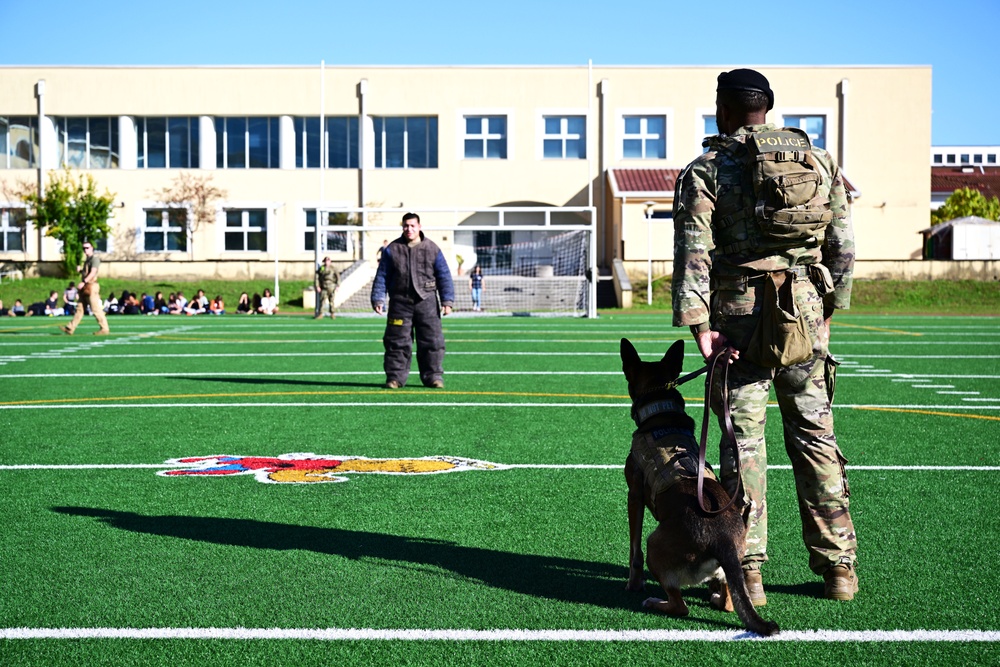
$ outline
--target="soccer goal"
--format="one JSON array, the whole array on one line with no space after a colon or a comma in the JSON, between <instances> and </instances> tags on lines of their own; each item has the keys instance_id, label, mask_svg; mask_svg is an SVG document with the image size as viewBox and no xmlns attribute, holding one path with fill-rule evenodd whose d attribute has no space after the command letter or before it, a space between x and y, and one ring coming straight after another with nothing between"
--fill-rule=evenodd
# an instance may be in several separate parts
<instances>
[{"instance_id":1,"label":"soccer goal","mask_svg":"<svg viewBox=\"0 0 1000 667\"><path fill-rule=\"evenodd\" d=\"M478 266L483 274L480 315L578 316L596 317L596 213L594 207L495 207L475 209L451 208L412 209L420 216L422 231L443 250L455 285L455 313L474 313L469 277ZM317 265L327 254L340 266L350 265L342 273L337 299L338 313L371 313L370 292L383 246L399 237L403 208L337 208L317 211L315 254Z\"/></svg>"}]
</instances>

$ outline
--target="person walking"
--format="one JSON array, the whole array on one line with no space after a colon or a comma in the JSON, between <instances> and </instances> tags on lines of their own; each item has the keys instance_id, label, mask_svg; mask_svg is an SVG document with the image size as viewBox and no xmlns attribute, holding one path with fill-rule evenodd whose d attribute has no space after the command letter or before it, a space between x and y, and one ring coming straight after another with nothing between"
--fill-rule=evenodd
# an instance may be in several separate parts
<instances>
[{"instance_id":1,"label":"person walking","mask_svg":"<svg viewBox=\"0 0 1000 667\"><path fill-rule=\"evenodd\" d=\"M829 326L834 310L849 308L855 251L848 199L841 173L829 153L813 145L804 131L765 123L775 101L767 78L754 70L738 69L718 75L716 118L720 134L706 139L707 152L695 159L678 176L673 211L675 242L672 289L673 326L689 326L704 358L711 359L727 349L731 351L728 385L715 382L711 403L722 425L722 392L728 396L742 473L742 500L749 505L747 548L743 564L752 601L757 606L767 603L760 570L767 557L766 451L764 433L769 391L774 386L783 424L785 449L792 462L803 536L811 569L825 579L824 596L836 600L852 600L859 587L855 568L857 540L849 509L849 489L843 456L833 430L831 378L837 364L829 354ZM722 480L731 495L737 488L735 460L723 437ZM784 315L799 335L771 335L772 318ZM768 355L766 343L782 354Z\"/></svg>"},{"instance_id":2,"label":"person walking","mask_svg":"<svg viewBox=\"0 0 1000 667\"><path fill-rule=\"evenodd\" d=\"M109 330L107 320L103 309L99 291L98 274L101 262L99 258L94 255L94 248L91 242L83 242L84 263L76 268L80 273L81 279L76 286L80 296L76 304L74 316L70 324L60 327L66 334L73 335L77 327L83 319L85 311L85 302L89 304L93 315L97 321L99 328L93 335L109 335Z\"/></svg>"},{"instance_id":3,"label":"person walking","mask_svg":"<svg viewBox=\"0 0 1000 667\"><path fill-rule=\"evenodd\" d=\"M328 256L323 259L323 263L316 271L315 283L316 299L316 311L314 319L322 319L324 310L324 304L328 303L331 320L335 318L335 296L340 277L338 272L332 267L332 259Z\"/></svg>"},{"instance_id":4,"label":"person walking","mask_svg":"<svg viewBox=\"0 0 1000 667\"><path fill-rule=\"evenodd\" d=\"M388 296L387 323L383 339L386 388L395 389L405 386L410 371L413 342L415 338L420 379L424 386L443 389L443 360L446 348L440 317L450 315L454 302L454 286L446 260L437 245L423 235L419 216L413 212L403 215L401 236L384 247L371 291L371 301L374 311L380 315L386 312L386 301Z\"/></svg>"}]
</instances>

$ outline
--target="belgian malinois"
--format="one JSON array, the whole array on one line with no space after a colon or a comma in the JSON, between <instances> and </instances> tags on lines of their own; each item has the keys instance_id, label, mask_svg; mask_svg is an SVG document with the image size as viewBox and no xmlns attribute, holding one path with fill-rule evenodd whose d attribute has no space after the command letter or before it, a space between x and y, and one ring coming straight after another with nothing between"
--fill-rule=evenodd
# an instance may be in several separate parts
<instances>
[{"instance_id":1,"label":"belgian malinois","mask_svg":"<svg viewBox=\"0 0 1000 667\"><path fill-rule=\"evenodd\" d=\"M694 436L694 420L685 413L683 397L672 383L679 377L683 360L683 340L675 342L660 361L642 362L633 345L624 337L621 341L621 358L630 396L633 402L632 414L637 426L624 470L627 483L630 551L627 590L640 592L645 587L641 540L645 507L649 508L658 524L647 540L647 565L668 596L666 600L650 597L642 605L675 616L687 616L688 609L681 595L681 588L709 581L711 607L736 612L747 629L759 635L768 636L780 631L776 623L763 620L753 607L745 583L741 560L745 552L746 523L741 508L735 503L720 512L712 513L729 504L730 497L722 485L706 470L704 482L704 503L709 512L700 509L697 493L698 444Z\"/></svg>"}]
</instances>

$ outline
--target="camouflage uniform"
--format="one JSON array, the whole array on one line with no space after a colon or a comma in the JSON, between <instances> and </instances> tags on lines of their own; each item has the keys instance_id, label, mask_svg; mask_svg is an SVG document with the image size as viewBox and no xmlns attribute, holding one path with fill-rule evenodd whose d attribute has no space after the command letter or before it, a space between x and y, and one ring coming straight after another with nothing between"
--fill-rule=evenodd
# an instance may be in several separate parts
<instances>
[{"instance_id":1,"label":"camouflage uniform","mask_svg":"<svg viewBox=\"0 0 1000 667\"><path fill-rule=\"evenodd\" d=\"M335 317L335 310L334 301L336 290L339 284L339 273L333 268L328 269L322 264L316 271L316 284L319 289L316 300L316 311L315 315L317 318L322 317L325 303L329 303L329 311L332 318Z\"/></svg>"},{"instance_id":2,"label":"camouflage uniform","mask_svg":"<svg viewBox=\"0 0 1000 667\"><path fill-rule=\"evenodd\" d=\"M793 293L797 307L804 313L813 349L812 358L795 365L767 369L741 358L730 367L728 393L740 455L745 499L751 506L744 568L758 569L767 558L766 455L764 432L768 396L773 383L783 422L785 447L793 468L804 542L810 553L810 568L819 575L838 563L854 564L857 542L849 511L849 493L843 456L834 437L832 411L824 374L829 349L820 335L824 312L849 307L854 257L853 233L844 182L831 156L818 147L811 150L823 176L822 194L828 196L833 216L820 246L773 251L764 240L751 215L743 215L753 194L746 192L744 163L731 152L732 140L744 141L753 133L776 129L771 124L742 127L729 138L719 136L706 139L707 152L688 165L678 177L674 203L675 247L673 278L673 325L722 332L734 347L744 349L758 323L766 271L795 270ZM730 447L722 447L721 476L731 494L737 485ZM713 387L713 407L721 422L721 384ZM830 271L825 281L820 279L820 263ZM821 296L816 286L826 283L826 293Z\"/></svg>"}]
</instances>

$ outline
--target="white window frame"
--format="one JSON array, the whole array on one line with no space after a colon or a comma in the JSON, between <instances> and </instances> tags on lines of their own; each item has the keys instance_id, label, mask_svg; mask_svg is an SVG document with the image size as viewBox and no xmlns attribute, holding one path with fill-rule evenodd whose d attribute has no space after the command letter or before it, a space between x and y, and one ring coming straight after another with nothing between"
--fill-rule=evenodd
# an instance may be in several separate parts
<instances>
[{"instance_id":1,"label":"white window frame","mask_svg":"<svg viewBox=\"0 0 1000 667\"><path fill-rule=\"evenodd\" d=\"M189 162L195 163L191 158L193 153L198 149L200 162L200 131L198 116L136 116L134 120L137 146L142 147L143 166L138 169L197 169L199 164L185 165L172 165L170 162L172 139L170 128L170 120L178 118L188 119L188 127L186 139ZM148 132L146 128L146 121L151 118L164 119L165 123L165 167L149 167ZM192 131L193 127L198 127L199 135L199 140L196 142L192 140Z\"/></svg>"},{"instance_id":2,"label":"white window frame","mask_svg":"<svg viewBox=\"0 0 1000 667\"><path fill-rule=\"evenodd\" d=\"M617 110L616 119L617 134L616 151L618 161L631 161L647 163L651 161L663 162L672 160L674 156L674 144L673 137L674 129L673 108L668 108L645 107L643 108L625 108ZM665 158L625 158L624 153L624 142L626 138L625 129L625 120L626 116L659 116L665 119L664 137L665 147ZM627 135L631 138L638 136L642 137L646 135Z\"/></svg>"},{"instance_id":3,"label":"white window frame","mask_svg":"<svg viewBox=\"0 0 1000 667\"><path fill-rule=\"evenodd\" d=\"M510 161L514 159L514 110L509 108L495 108L491 109L475 108L473 109L458 109L457 114L456 126L457 134L457 160L462 161L486 162L505 161ZM479 117L484 118L489 116L502 116L506 117L506 123L504 139L506 143L506 158L490 158L485 156L485 140L492 138L497 138L487 134L470 135L466 133L466 117ZM481 139L484 143L484 158L475 157L471 158L465 156L465 139Z\"/></svg>"},{"instance_id":4,"label":"white window frame","mask_svg":"<svg viewBox=\"0 0 1000 667\"><path fill-rule=\"evenodd\" d=\"M187 205L179 206L175 204L169 204L158 201L146 200L137 202L135 215L136 223L136 246L135 250L137 254L152 255L186 255L192 251L193 237L190 224L185 226L187 250L173 250L151 251L145 250L146 221L146 212L150 210L185 209L190 223L191 207ZM168 233L172 228L164 226L160 233Z\"/></svg>"},{"instance_id":5,"label":"white window frame","mask_svg":"<svg viewBox=\"0 0 1000 667\"><path fill-rule=\"evenodd\" d=\"M695 109L695 133L693 155L702 155L706 149L701 145L707 135L704 134L704 119L708 116L716 117L717 124L717 107L700 107Z\"/></svg>"},{"instance_id":6,"label":"white window frame","mask_svg":"<svg viewBox=\"0 0 1000 667\"><path fill-rule=\"evenodd\" d=\"M40 150L39 146L40 136L39 128L35 126L37 123L37 117L12 115L3 116L7 121L7 148L5 153L0 156L0 170L14 169L11 165L11 152L14 148L11 142L10 123L10 118L27 118L29 122L29 140L31 152L31 157L29 160L29 166L24 169L37 169L40 159Z\"/></svg>"},{"instance_id":7,"label":"white window frame","mask_svg":"<svg viewBox=\"0 0 1000 667\"><path fill-rule=\"evenodd\" d=\"M280 205L273 202L251 201L227 201L217 206L216 221L218 255L236 256L234 255L255 256L271 254L275 243L272 237L275 221L275 207ZM266 217L265 242L266 246L264 250L227 250L225 244L225 235L227 231L236 231L236 228L228 228L226 224L227 211L234 210L240 210L244 212L243 219L243 225L240 229L245 233L258 229L246 225L246 211L250 209L265 209ZM244 235L244 249L246 246L246 239Z\"/></svg>"},{"instance_id":8,"label":"white window frame","mask_svg":"<svg viewBox=\"0 0 1000 667\"><path fill-rule=\"evenodd\" d=\"M834 110L828 107L790 107L773 109L770 116L774 119L773 123L779 127L784 127L784 117L789 115L796 116L820 116L824 117L824 130L825 134L824 141L825 145L824 149L830 153L833 145L832 136L832 122ZM811 136L810 140L811 144L813 140Z\"/></svg>"},{"instance_id":9,"label":"white window frame","mask_svg":"<svg viewBox=\"0 0 1000 667\"><path fill-rule=\"evenodd\" d=\"M0 254L8 255L27 252L27 234L30 224L26 219L24 228L9 225L9 211L13 209L19 209L27 213L27 208L23 203L4 202L0 202L0 237L3 241L3 245L0 249ZM6 248L6 234L20 229L22 236L22 249L18 250L11 250Z\"/></svg>"},{"instance_id":10,"label":"white window frame","mask_svg":"<svg viewBox=\"0 0 1000 667\"><path fill-rule=\"evenodd\" d=\"M121 146L120 117L112 115L106 116L96 115L94 116L57 116L54 123L56 132L57 146L57 152L60 156L59 164L60 168L75 168L91 170L117 169L121 168ZM93 165L92 154L93 150L91 140L91 121L105 119L109 119L109 147L107 145L109 165L105 167ZM68 137L68 123L69 119L83 119L87 121L84 142L84 165L77 167L71 166L67 163L70 141ZM117 153L113 151L114 142L112 138L115 132L118 132L118 146ZM113 163L116 158L118 163Z\"/></svg>"},{"instance_id":11,"label":"white window frame","mask_svg":"<svg viewBox=\"0 0 1000 667\"><path fill-rule=\"evenodd\" d=\"M296 203L296 226L298 242L297 247L297 251L312 255L315 251L306 249L305 244L305 236L311 229L307 224L307 210L324 210L328 211L340 208L350 208L354 205L348 202L332 202L323 203L306 201ZM322 251L325 252L330 252L336 255L351 255L353 251L353 245L352 235L349 234L347 238L347 251Z\"/></svg>"},{"instance_id":12,"label":"white window frame","mask_svg":"<svg viewBox=\"0 0 1000 667\"><path fill-rule=\"evenodd\" d=\"M589 127L588 108L546 108L537 110L536 121L536 138L535 147L536 159L547 161L566 161L575 162L587 160L590 149L588 134L590 129ZM547 118L559 117L563 122L560 127L566 126L565 122L570 116L582 117L584 121L584 130L582 136L570 134L564 129L557 135L550 135L546 133L545 122ZM561 140L564 155L559 158L544 157L544 141L554 139ZM579 138L583 143L585 153L583 157L566 157L566 141Z\"/></svg>"}]
</instances>

